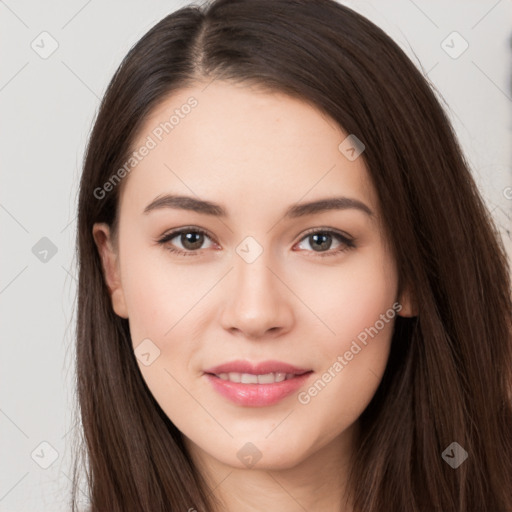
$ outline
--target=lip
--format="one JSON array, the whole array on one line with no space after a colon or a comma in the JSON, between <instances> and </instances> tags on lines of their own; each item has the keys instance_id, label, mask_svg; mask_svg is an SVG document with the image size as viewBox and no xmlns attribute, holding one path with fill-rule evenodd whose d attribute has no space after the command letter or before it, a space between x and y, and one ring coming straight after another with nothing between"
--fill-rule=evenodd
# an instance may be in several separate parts
<instances>
[{"instance_id":1,"label":"lip","mask_svg":"<svg viewBox=\"0 0 512 512\"><path fill-rule=\"evenodd\" d=\"M253 363L246 361L234 361L210 368L204 371L204 375L211 384L214 390L237 405L249 407L263 407L275 404L296 391L308 380L313 371L296 367L287 363L276 361L266 361L259 363ZM227 373L231 372L258 374L275 373L279 372L296 375L293 378L279 382L267 384L243 384L221 379L214 374Z\"/></svg>"},{"instance_id":2,"label":"lip","mask_svg":"<svg viewBox=\"0 0 512 512\"><path fill-rule=\"evenodd\" d=\"M298 375L311 371L310 369L299 368L284 362L270 360L257 363L253 363L246 361L239 360L226 363L204 370L204 373L211 374L215 374L235 372L240 373L260 374L275 373L279 372Z\"/></svg>"}]
</instances>

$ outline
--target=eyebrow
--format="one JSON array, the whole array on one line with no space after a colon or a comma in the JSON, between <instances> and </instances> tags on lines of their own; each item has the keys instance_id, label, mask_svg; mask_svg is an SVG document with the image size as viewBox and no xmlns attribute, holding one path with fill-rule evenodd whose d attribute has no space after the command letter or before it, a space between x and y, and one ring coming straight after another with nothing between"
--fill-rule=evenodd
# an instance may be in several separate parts
<instances>
[{"instance_id":1,"label":"eyebrow","mask_svg":"<svg viewBox=\"0 0 512 512\"><path fill-rule=\"evenodd\" d=\"M202 214L225 218L229 216L226 209L220 205L206 200L197 199L189 196L175 195L171 195L167 194L156 198L149 204L145 208L143 212L145 214L158 209L169 208L187 210ZM345 197L333 197L331 198L325 198L310 202L291 205L284 214L284 218L296 218L319 213L331 210L338 210L355 209L361 211L371 217L375 214L366 204L357 199Z\"/></svg>"}]
</instances>

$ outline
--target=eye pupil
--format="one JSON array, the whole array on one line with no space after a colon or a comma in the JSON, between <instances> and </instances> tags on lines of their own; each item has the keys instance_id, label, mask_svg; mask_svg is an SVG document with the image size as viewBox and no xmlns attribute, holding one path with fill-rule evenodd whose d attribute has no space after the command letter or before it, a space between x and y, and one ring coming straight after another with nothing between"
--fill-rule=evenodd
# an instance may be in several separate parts
<instances>
[{"instance_id":1,"label":"eye pupil","mask_svg":"<svg viewBox=\"0 0 512 512\"><path fill-rule=\"evenodd\" d=\"M184 248L191 250L197 249L201 247L204 241L204 235L200 233L194 232L187 233L183 233L181 236L181 241Z\"/></svg>"},{"instance_id":2,"label":"eye pupil","mask_svg":"<svg viewBox=\"0 0 512 512\"><path fill-rule=\"evenodd\" d=\"M326 234L320 234L316 234L310 235L310 239L314 239L315 243L320 241L320 245L316 246L318 247L322 250L327 250L331 247L332 240L331 236ZM315 245L311 243L311 247L315 248ZM327 238L327 243L326 241Z\"/></svg>"}]
</instances>

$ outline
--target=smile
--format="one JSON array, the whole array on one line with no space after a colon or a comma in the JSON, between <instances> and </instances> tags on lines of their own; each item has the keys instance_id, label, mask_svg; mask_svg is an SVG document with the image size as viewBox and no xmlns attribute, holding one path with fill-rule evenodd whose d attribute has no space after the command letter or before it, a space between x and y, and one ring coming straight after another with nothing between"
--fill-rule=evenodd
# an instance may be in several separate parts
<instances>
[{"instance_id":1,"label":"smile","mask_svg":"<svg viewBox=\"0 0 512 512\"><path fill-rule=\"evenodd\" d=\"M300 368L281 362L271 361L256 364L245 361L236 361L205 370L203 375L210 383L212 387L216 392L236 405L248 407L261 407L274 405L301 388L314 371Z\"/></svg>"},{"instance_id":2,"label":"smile","mask_svg":"<svg viewBox=\"0 0 512 512\"><path fill-rule=\"evenodd\" d=\"M248 384L270 384L282 382L293 378L297 375L290 373L288 374L280 372L274 372L263 374L257 374L231 372L229 373L221 373L216 376L223 380L237 383Z\"/></svg>"}]
</instances>

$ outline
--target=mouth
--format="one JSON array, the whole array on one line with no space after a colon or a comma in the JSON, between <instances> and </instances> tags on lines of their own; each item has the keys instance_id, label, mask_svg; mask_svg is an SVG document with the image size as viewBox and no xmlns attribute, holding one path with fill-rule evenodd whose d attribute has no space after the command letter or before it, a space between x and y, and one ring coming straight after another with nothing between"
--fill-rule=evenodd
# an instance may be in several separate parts
<instances>
[{"instance_id":1,"label":"mouth","mask_svg":"<svg viewBox=\"0 0 512 512\"><path fill-rule=\"evenodd\" d=\"M276 372L272 372L264 374L254 374L248 373L228 372L230 373L209 374L215 376L222 380L238 383L247 384L272 384L281 382L292 379L307 372L299 374Z\"/></svg>"},{"instance_id":2,"label":"mouth","mask_svg":"<svg viewBox=\"0 0 512 512\"><path fill-rule=\"evenodd\" d=\"M252 407L260 407L272 405L280 401L301 387L313 372L309 370L278 361L268 361L256 364L245 361L236 361L211 368L204 371L204 375L210 382L214 390L237 405Z\"/></svg>"}]
</instances>

